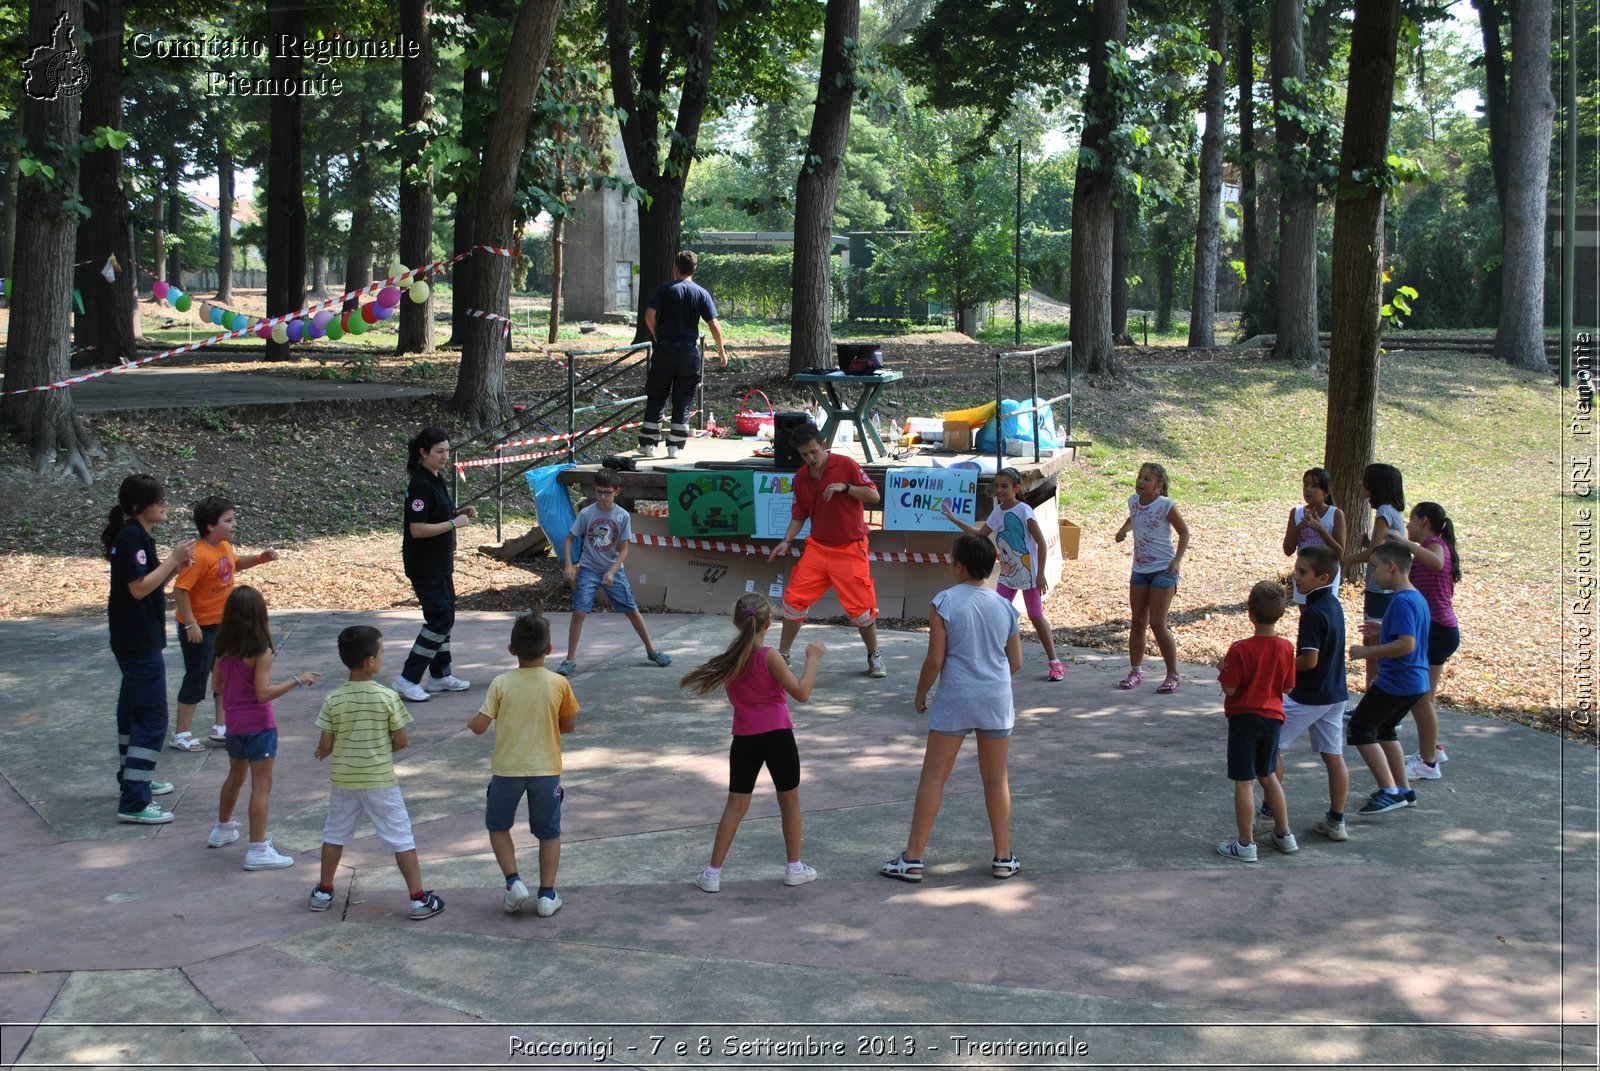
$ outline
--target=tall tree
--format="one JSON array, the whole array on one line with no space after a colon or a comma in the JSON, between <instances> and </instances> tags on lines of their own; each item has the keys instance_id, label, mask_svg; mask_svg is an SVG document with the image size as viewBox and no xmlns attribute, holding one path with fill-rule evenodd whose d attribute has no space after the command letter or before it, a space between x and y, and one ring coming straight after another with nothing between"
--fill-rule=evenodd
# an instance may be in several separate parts
<instances>
[{"instance_id":1,"label":"tall tree","mask_svg":"<svg viewBox=\"0 0 1600 1071\"><path fill-rule=\"evenodd\" d=\"M95 72L82 98L82 127L89 131L105 130L97 138L107 140L104 148L86 154L81 169L82 198L89 214L79 231L79 260L91 261L96 274L83 276L84 315L77 336L80 345L92 347L92 360L102 364L136 357L135 326L136 301L127 190L123 170L122 83L124 16L121 0L100 0L85 13L90 68ZM112 256L121 270L114 273L114 280L107 283L97 270Z\"/></svg>"},{"instance_id":2,"label":"tall tree","mask_svg":"<svg viewBox=\"0 0 1600 1071\"><path fill-rule=\"evenodd\" d=\"M496 96L496 108L489 125L474 204L474 243L506 248L512 242L515 224L513 208L516 182L542 71L546 67L562 0L525 0L516 14ZM456 331L464 338L458 383L451 405L477 427L499 421L506 411L505 343L500 325L476 316ZM481 254L470 278L472 307L508 317L511 270L511 258Z\"/></svg>"},{"instance_id":3,"label":"tall tree","mask_svg":"<svg viewBox=\"0 0 1600 1071\"><path fill-rule=\"evenodd\" d=\"M1311 106L1306 87L1304 28L1304 0L1272 0L1270 57L1275 120L1275 142L1279 196L1279 232L1275 358L1310 365L1319 358L1317 310L1316 181L1312 174L1306 116Z\"/></svg>"},{"instance_id":4,"label":"tall tree","mask_svg":"<svg viewBox=\"0 0 1600 1071\"><path fill-rule=\"evenodd\" d=\"M1395 82L1395 60L1400 18L1399 0L1356 0L1350 50L1350 77L1340 157L1332 253L1332 339L1328 378L1325 465L1333 476L1335 501L1361 502L1361 475L1375 453L1384 238L1383 225L1387 180L1388 141ZM1365 533L1366 510L1351 511L1352 537Z\"/></svg>"},{"instance_id":5,"label":"tall tree","mask_svg":"<svg viewBox=\"0 0 1600 1071\"><path fill-rule=\"evenodd\" d=\"M67 77L40 64L29 75L36 92L25 95L22 109L23 155L29 163L19 182L15 259L17 272L13 285L4 384L10 390L60 381L68 374L73 281L73 259L78 221L79 172L75 158L80 132L80 100L57 79L51 93L51 76ZM55 389L0 397L0 418L27 447L36 470L42 472L54 463L77 475L86 484L93 480L85 454L88 437L76 414L70 389ZM54 43L57 30L64 25L73 36L83 24L82 0L32 0L29 6L28 41ZM81 43L74 38L54 54L77 59L65 69L72 73L83 70Z\"/></svg>"},{"instance_id":6,"label":"tall tree","mask_svg":"<svg viewBox=\"0 0 1600 1071\"><path fill-rule=\"evenodd\" d=\"M1225 77L1227 42L1227 0L1209 0L1207 44L1213 55L1208 62L1204 95L1205 130L1202 135L1199 163L1199 198L1188 344L1195 347L1214 346L1214 327L1217 303L1217 274L1219 262L1223 150L1224 142Z\"/></svg>"},{"instance_id":7,"label":"tall tree","mask_svg":"<svg viewBox=\"0 0 1600 1071\"><path fill-rule=\"evenodd\" d=\"M461 93L461 144L457 148L455 163L445 174L453 176L449 191L454 195L452 243L455 255L470 250L474 231L474 203L479 173L479 155L493 101L487 89L489 74L483 54L488 45L479 31L479 21L490 15L499 18L505 0L464 0L464 18L469 29ZM482 259L474 255L465 257L451 268L451 334L444 346L457 348L463 344L465 330L473 318L467 312L471 307L469 296L473 291L472 276Z\"/></svg>"},{"instance_id":8,"label":"tall tree","mask_svg":"<svg viewBox=\"0 0 1600 1071\"><path fill-rule=\"evenodd\" d=\"M1501 207L1504 227L1500 319L1495 339L1495 356L1517 367L1532 370L1548 370L1544 346L1545 227L1552 127L1556 105L1550 88L1552 0L1511 0L1512 51L1505 192Z\"/></svg>"},{"instance_id":9,"label":"tall tree","mask_svg":"<svg viewBox=\"0 0 1600 1071\"><path fill-rule=\"evenodd\" d=\"M828 0L825 17L822 60L809 140L796 186L789 369L792 374L808 367L828 367L831 347L831 304L832 224L849 130L855 86L860 15L860 0Z\"/></svg>"},{"instance_id":10,"label":"tall tree","mask_svg":"<svg viewBox=\"0 0 1600 1071\"><path fill-rule=\"evenodd\" d=\"M355 144L349 154L349 196L352 207L343 282L343 292L349 293L367 285L372 280L373 246L374 183L372 162L374 125L371 108L361 108ZM343 307L345 311L358 309L361 303L358 297L346 299ZM364 70L358 77L362 86L366 87L367 75Z\"/></svg>"},{"instance_id":11,"label":"tall tree","mask_svg":"<svg viewBox=\"0 0 1600 1071\"><path fill-rule=\"evenodd\" d=\"M226 123L220 123L216 132L216 164L218 179L218 222L219 230L218 285L214 300L226 305L232 302L234 233L233 224L235 209L235 169L231 142L232 132Z\"/></svg>"},{"instance_id":12,"label":"tall tree","mask_svg":"<svg viewBox=\"0 0 1600 1071\"><path fill-rule=\"evenodd\" d=\"M1491 163L1498 203L1504 205L1507 196L1509 99L1502 33L1503 18L1500 0L1472 0L1478 12L1483 44L1484 95L1484 110L1488 125Z\"/></svg>"},{"instance_id":13,"label":"tall tree","mask_svg":"<svg viewBox=\"0 0 1600 1071\"><path fill-rule=\"evenodd\" d=\"M402 81L400 221L399 255L402 263L413 268L433 261L433 203L432 170L426 159L434 112L433 85L434 67L430 0L401 0L402 36L417 45L417 55L402 59ZM435 346L432 306L432 296L420 304L410 301L401 302L397 348L399 354L430 352Z\"/></svg>"},{"instance_id":14,"label":"tall tree","mask_svg":"<svg viewBox=\"0 0 1600 1071\"><path fill-rule=\"evenodd\" d=\"M1110 82L1109 61L1112 48L1119 48L1127 35L1128 0L1095 0L1084 103L1084 132L1078 159L1073 205L1071 302L1073 310L1069 331L1073 349L1070 357L1091 373L1115 375L1120 371L1113 344L1111 309L1113 245L1115 225L1115 147L1111 135L1119 123L1118 104Z\"/></svg>"},{"instance_id":15,"label":"tall tree","mask_svg":"<svg viewBox=\"0 0 1600 1071\"><path fill-rule=\"evenodd\" d=\"M305 295L307 222L303 186L302 111L300 95L280 93L271 97L266 205L266 311L269 318L301 309ZM269 35L275 41L287 36L303 40L306 35L305 6L297 0L267 0ZM281 84L300 81L304 67L299 51L273 48L269 62L269 75ZM269 360L285 360L291 356L289 344L267 341L265 354Z\"/></svg>"},{"instance_id":16,"label":"tall tree","mask_svg":"<svg viewBox=\"0 0 1600 1071\"><path fill-rule=\"evenodd\" d=\"M1241 258L1244 276L1244 317L1241 325L1246 335L1258 334L1262 325L1254 321L1251 314L1256 306L1253 296L1261 292L1264 284L1257 209L1258 191L1257 147L1255 133L1255 73L1253 0L1235 0L1237 21L1234 57L1238 115L1239 206L1241 225Z\"/></svg>"}]
</instances>

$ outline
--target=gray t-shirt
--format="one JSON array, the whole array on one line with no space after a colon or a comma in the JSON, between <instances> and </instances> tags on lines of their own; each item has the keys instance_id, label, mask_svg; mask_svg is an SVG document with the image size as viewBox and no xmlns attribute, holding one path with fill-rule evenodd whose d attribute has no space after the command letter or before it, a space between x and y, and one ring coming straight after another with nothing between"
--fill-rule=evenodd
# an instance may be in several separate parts
<instances>
[{"instance_id":1,"label":"gray t-shirt","mask_svg":"<svg viewBox=\"0 0 1600 1071\"><path fill-rule=\"evenodd\" d=\"M1397 509L1391 505L1385 504L1375 508L1375 518L1382 518L1391 530L1396 530L1404 534L1406 529L1405 520ZM1369 557L1366 567L1365 583L1368 590L1377 593L1382 593L1388 591L1375 584L1375 565Z\"/></svg>"},{"instance_id":2,"label":"gray t-shirt","mask_svg":"<svg viewBox=\"0 0 1600 1071\"><path fill-rule=\"evenodd\" d=\"M614 506L608 510L602 510L597 504L590 504L578 513L570 532L574 539L581 540L581 550L577 565L603 573L615 563L622 546L632 538L631 517L627 510Z\"/></svg>"},{"instance_id":3,"label":"gray t-shirt","mask_svg":"<svg viewBox=\"0 0 1600 1071\"><path fill-rule=\"evenodd\" d=\"M946 626L947 640L945 658L928 710L928 728L935 731L956 732L972 729L1011 729L1014 724L1011 672L1005 650L1010 636L1018 633L1018 611L992 589L969 584L959 584L936 595L932 605Z\"/></svg>"}]
</instances>

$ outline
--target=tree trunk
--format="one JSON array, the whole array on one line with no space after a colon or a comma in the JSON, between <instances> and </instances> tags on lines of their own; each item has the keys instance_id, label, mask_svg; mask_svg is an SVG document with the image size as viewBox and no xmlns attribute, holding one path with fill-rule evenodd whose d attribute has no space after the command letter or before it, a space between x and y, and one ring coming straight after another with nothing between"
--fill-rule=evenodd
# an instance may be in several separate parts
<instances>
[{"instance_id":1,"label":"tree trunk","mask_svg":"<svg viewBox=\"0 0 1600 1071\"><path fill-rule=\"evenodd\" d=\"M302 116L301 96L278 93L270 98L270 134L266 199L266 311L268 318L291 313L303 307L305 293L307 223L303 193ZM284 35L305 38L305 6L292 0L268 0L268 31L274 41ZM303 72L303 61L298 53L288 54L290 50L272 49L268 75L282 83L299 80ZM266 359L283 361L291 356L289 343L266 342ZM363 117L371 110L362 108Z\"/></svg>"},{"instance_id":2,"label":"tree trunk","mask_svg":"<svg viewBox=\"0 0 1600 1071\"><path fill-rule=\"evenodd\" d=\"M1117 124L1116 104L1107 90L1107 54L1110 43L1124 40L1128 13L1127 0L1095 0L1085 98L1085 129L1075 177L1071 242L1071 358L1091 374L1118 375L1119 367L1113 344L1111 298L1113 288L1114 180L1114 145L1110 137Z\"/></svg>"},{"instance_id":3,"label":"tree trunk","mask_svg":"<svg viewBox=\"0 0 1600 1071\"><path fill-rule=\"evenodd\" d=\"M48 183L41 171L19 181L15 255L17 271L9 304L10 320L4 383L8 390L57 382L68 375L76 218L64 205L78 196L78 166L60 146L76 147L80 132L80 100L74 93L58 92L52 101L23 96L22 129L27 155L53 168L56 178ZM88 437L77 417L70 389L55 389L0 397L0 421L11 428L28 449L36 471L42 473L54 462L89 484L93 479L85 454ZM57 20L64 14L73 28L84 26L82 0L33 0L29 7L28 41L52 41ZM87 62L78 47L76 60Z\"/></svg>"},{"instance_id":4,"label":"tree trunk","mask_svg":"<svg viewBox=\"0 0 1600 1071\"><path fill-rule=\"evenodd\" d=\"M1280 201L1275 358L1309 366L1318 361L1316 247L1316 187L1307 172L1310 166L1307 131L1294 113L1310 106L1304 89L1305 69L1303 0L1273 0L1271 15L1271 66L1275 119L1275 153L1278 166Z\"/></svg>"},{"instance_id":5,"label":"tree trunk","mask_svg":"<svg viewBox=\"0 0 1600 1071\"><path fill-rule=\"evenodd\" d=\"M561 300L564 272L564 235L566 216L555 216L552 221L551 236L552 267L551 272L551 303L548 324L547 342L553 346L558 342L561 317Z\"/></svg>"},{"instance_id":6,"label":"tree trunk","mask_svg":"<svg viewBox=\"0 0 1600 1071\"><path fill-rule=\"evenodd\" d=\"M1120 345L1129 345L1132 341L1127 329L1129 288L1127 283L1129 251L1128 235L1132 211L1125 197L1115 205L1113 219L1113 234L1111 276L1111 330L1114 343Z\"/></svg>"},{"instance_id":7,"label":"tree trunk","mask_svg":"<svg viewBox=\"0 0 1600 1071\"><path fill-rule=\"evenodd\" d=\"M401 0L402 34L418 46L418 56L402 59L402 127L408 139L401 163L399 257L407 268L417 268L433 261L433 193L431 168L422 168L421 161L429 140L427 133L432 121L434 56L429 25L430 0ZM432 296L420 304L405 299L400 305L397 353L428 353L435 348Z\"/></svg>"},{"instance_id":8,"label":"tree trunk","mask_svg":"<svg viewBox=\"0 0 1600 1071\"><path fill-rule=\"evenodd\" d=\"M1237 42L1234 59L1238 94L1239 138L1239 201L1241 224L1241 257L1244 269L1244 281L1241 300L1245 315L1240 322L1246 336L1258 333L1260 325L1251 318L1252 300L1261 287L1257 209L1257 178L1254 118L1254 72L1252 0L1236 0L1238 13Z\"/></svg>"},{"instance_id":9,"label":"tree trunk","mask_svg":"<svg viewBox=\"0 0 1600 1071\"><path fill-rule=\"evenodd\" d=\"M334 217L330 170L328 157L319 153L313 158L313 171L316 176L317 188L317 207L316 216L310 232L315 238L315 247L311 254L311 275L308 299L321 300L330 296L327 282L330 248L325 237L333 232Z\"/></svg>"},{"instance_id":10,"label":"tree trunk","mask_svg":"<svg viewBox=\"0 0 1600 1071\"><path fill-rule=\"evenodd\" d=\"M372 281L372 255L371 228L373 192L372 170L369 157L373 128L370 109L362 109L355 148L352 152L350 186L353 204L343 282L343 293L349 293L365 286ZM343 303L343 311L358 310L362 303L358 297L350 297Z\"/></svg>"},{"instance_id":11,"label":"tree trunk","mask_svg":"<svg viewBox=\"0 0 1600 1071\"><path fill-rule=\"evenodd\" d=\"M808 367L831 367L831 308L832 222L846 148L856 81L856 41L859 32L860 0L828 0L825 18L822 60L810 135L796 187L792 281L790 374Z\"/></svg>"},{"instance_id":12,"label":"tree trunk","mask_svg":"<svg viewBox=\"0 0 1600 1071\"><path fill-rule=\"evenodd\" d=\"M1508 154L1505 197L1501 206L1504 225L1500 319L1495 339L1495 355L1516 367L1536 371L1549 371L1544 348L1545 234L1551 136L1556 107L1550 86L1552 0L1511 0L1512 50Z\"/></svg>"},{"instance_id":13,"label":"tree trunk","mask_svg":"<svg viewBox=\"0 0 1600 1071\"><path fill-rule=\"evenodd\" d=\"M1156 303L1154 327L1159 335L1171 331L1176 282L1176 236L1167 234L1167 226L1163 222L1159 232L1164 240L1158 240L1156 252L1157 262Z\"/></svg>"},{"instance_id":14,"label":"tree trunk","mask_svg":"<svg viewBox=\"0 0 1600 1071\"><path fill-rule=\"evenodd\" d=\"M5 166L6 170L4 191L0 195L4 202L0 209L0 248L0 277L9 278L15 275L13 271L17 222L17 203L20 153L15 147L6 152Z\"/></svg>"},{"instance_id":15,"label":"tree trunk","mask_svg":"<svg viewBox=\"0 0 1600 1071\"><path fill-rule=\"evenodd\" d=\"M1328 378L1325 465L1333 476L1334 501L1357 504L1365 499L1361 491L1362 472L1374 460L1381 328L1384 192L1370 181L1357 182L1355 174L1381 168L1386 160L1395 77L1395 60L1400 11L1399 0L1356 0L1350 47L1350 72L1335 213L1332 259L1332 343ZM1348 509L1352 540L1365 533L1368 515L1365 509Z\"/></svg>"},{"instance_id":16,"label":"tree trunk","mask_svg":"<svg viewBox=\"0 0 1600 1071\"><path fill-rule=\"evenodd\" d=\"M1217 304L1217 274L1219 263L1223 149L1225 134L1225 79L1227 44L1227 0L1210 0L1208 27L1208 47L1217 54L1217 60L1208 63L1204 96L1205 130L1202 136L1199 163L1199 195L1188 343L1192 347L1212 347L1215 343L1214 332Z\"/></svg>"},{"instance_id":17,"label":"tree trunk","mask_svg":"<svg viewBox=\"0 0 1600 1071\"><path fill-rule=\"evenodd\" d=\"M484 254L473 253L451 267L451 334L444 346L459 348L464 344L465 331L471 318L465 313L470 306L469 296L472 292L472 272ZM470 251L475 231L473 202L474 190L470 188L458 191L455 197L453 231L453 254ZM486 96L484 81L486 73L482 68L469 67L464 70L461 99L464 132L472 129L467 126L469 114L477 115L476 99ZM465 0L466 23L470 28L477 17L485 12L489 6L486 0ZM476 46L476 37L469 37L469 42Z\"/></svg>"},{"instance_id":18,"label":"tree trunk","mask_svg":"<svg viewBox=\"0 0 1600 1071\"><path fill-rule=\"evenodd\" d=\"M475 201L474 243L506 248L514 238L513 198L519 162L526 145L527 133L539 81L547 62L562 0L526 0L516 16L497 94L496 107L488 129ZM475 428L499 422L506 410L503 324L472 316L456 330L464 338L459 378L451 404ZM472 277L471 307L508 317L512 259L496 255L480 255Z\"/></svg>"},{"instance_id":19,"label":"tree trunk","mask_svg":"<svg viewBox=\"0 0 1600 1071\"><path fill-rule=\"evenodd\" d=\"M166 246L165 214L166 196L165 192L159 188L153 192L152 217L152 262L147 267L153 279L164 280L167 255Z\"/></svg>"},{"instance_id":20,"label":"tree trunk","mask_svg":"<svg viewBox=\"0 0 1600 1071\"><path fill-rule=\"evenodd\" d=\"M1498 204L1503 208L1507 197L1509 137L1509 101L1501 26L1501 11L1498 0L1473 0L1478 11L1483 43L1485 91L1483 105L1489 127L1489 151Z\"/></svg>"},{"instance_id":21,"label":"tree trunk","mask_svg":"<svg viewBox=\"0 0 1600 1071\"><path fill-rule=\"evenodd\" d=\"M123 182L123 151L113 147L86 152L81 167L82 198L91 213L80 227L79 244L84 252L78 259L92 261L82 275L84 304L83 328L78 333L80 345L94 347L86 356L95 364L115 363L118 358L132 359L137 355L134 328L135 299L126 192ZM86 13L89 63L94 72L82 101L82 127L91 131L102 126L120 130L122 111L121 77L124 18L121 0L102 0ZM120 269L109 284L100 272L108 257L115 257Z\"/></svg>"},{"instance_id":22,"label":"tree trunk","mask_svg":"<svg viewBox=\"0 0 1600 1071\"><path fill-rule=\"evenodd\" d=\"M220 304L232 303L233 246L234 180L233 159L225 132L218 132L217 161L219 189L218 221L219 231L218 282L215 300Z\"/></svg>"},{"instance_id":23,"label":"tree trunk","mask_svg":"<svg viewBox=\"0 0 1600 1071\"><path fill-rule=\"evenodd\" d=\"M172 242L167 258L165 278L169 284L183 291L181 241L183 209L187 195L181 191L181 167L175 159L170 161L167 176L167 218L166 231Z\"/></svg>"},{"instance_id":24,"label":"tree trunk","mask_svg":"<svg viewBox=\"0 0 1600 1071\"><path fill-rule=\"evenodd\" d=\"M635 43L628 0L609 0L607 36L614 102L623 113L621 138L634 180L651 196L638 204L640 239L640 295L652 295L656 287L672 278L672 263L681 242L682 195L695 154L699 130L708 103L709 87L719 15L719 0L694 0L693 47L682 86L677 87L678 111L672 135L661 139L655 105L640 107L639 98L660 102L672 95L664 83L664 38L652 23L642 44ZM640 302L636 323L636 341L649 337L642 320L647 298ZM636 92L632 57L638 50L642 72ZM663 162L658 150L661 140L671 145Z\"/></svg>"}]
</instances>

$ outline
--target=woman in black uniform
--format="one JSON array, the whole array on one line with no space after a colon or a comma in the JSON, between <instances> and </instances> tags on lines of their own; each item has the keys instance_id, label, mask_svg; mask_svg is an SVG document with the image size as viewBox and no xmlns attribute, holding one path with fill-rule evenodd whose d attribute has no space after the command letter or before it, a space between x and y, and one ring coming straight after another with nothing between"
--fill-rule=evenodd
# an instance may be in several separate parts
<instances>
[{"instance_id":1,"label":"woman in black uniform","mask_svg":"<svg viewBox=\"0 0 1600 1071\"><path fill-rule=\"evenodd\" d=\"M471 505L456 507L441 473L449 462L449 433L437 427L426 427L409 441L407 467L411 475L403 511L403 559L405 572L422 606L424 623L392 687L408 702L426 702L431 691L465 691L471 683L452 675L449 639L455 616L453 573L456 528L477 518L477 509ZM430 673L424 685L424 671Z\"/></svg>"}]
</instances>

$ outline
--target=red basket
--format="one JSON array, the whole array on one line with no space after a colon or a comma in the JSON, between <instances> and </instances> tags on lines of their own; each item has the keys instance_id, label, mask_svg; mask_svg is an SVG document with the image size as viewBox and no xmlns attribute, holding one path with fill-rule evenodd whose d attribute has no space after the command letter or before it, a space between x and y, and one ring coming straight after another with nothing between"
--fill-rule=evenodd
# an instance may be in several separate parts
<instances>
[{"instance_id":1,"label":"red basket","mask_svg":"<svg viewBox=\"0 0 1600 1071\"><path fill-rule=\"evenodd\" d=\"M735 431L741 435L757 435L761 424L774 422L774 414L770 400L760 389L752 389L741 398L740 409L735 418ZM746 409L746 404L752 395L760 395L767 411L754 411Z\"/></svg>"}]
</instances>

